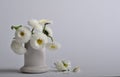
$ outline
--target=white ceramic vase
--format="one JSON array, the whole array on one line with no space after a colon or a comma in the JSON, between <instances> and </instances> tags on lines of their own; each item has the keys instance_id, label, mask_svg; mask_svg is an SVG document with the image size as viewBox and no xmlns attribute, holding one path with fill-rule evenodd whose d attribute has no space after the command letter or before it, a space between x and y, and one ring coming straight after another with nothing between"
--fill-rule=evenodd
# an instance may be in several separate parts
<instances>
[{"instance_id":1,"label":"white ceramic vase","mask_svg":"<svg viewBox=\"0 0 120 77\"><path fill-rule=\"evenodd\" d=\"M41 50L36 50L31 47L29 41L25 46L27 49L27 53L25 53L24 58L24 65L21 69L20 68L21 72L26 73L43 73L48 71L48 67L46 63L46 53L45 48L39 49Z\"/></svg>"}]
</instances>

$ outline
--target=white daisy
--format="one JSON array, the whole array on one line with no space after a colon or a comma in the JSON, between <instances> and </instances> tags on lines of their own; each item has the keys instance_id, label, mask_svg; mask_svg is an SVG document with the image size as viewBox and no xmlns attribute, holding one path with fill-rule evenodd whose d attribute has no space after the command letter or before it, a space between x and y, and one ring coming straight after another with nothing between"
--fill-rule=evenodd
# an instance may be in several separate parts
<instances>
[{"instance_id":1,"label":"white daisy","mask_svg":"<svg viewBox=\"0 0 120 77\"><path fill-rule=\"evenodd\" d=\"M32 48L36 49L43 48L47 42L47 36L45 34L41 33L35 33L37 34L33 34L31 40L30 38L30 43L32 47Z\"/></svg>"},{"instance_id":2,"label":"white daisy","mask_svg":"<svg viewBox=\"0 0 120 77\"><path fill-rule=\"evenodd\" d=\"M56 50L60 48L61 47L59 43L55 42L50 42L52 43L47 43L46 46L47 49L52 50Z\"/></svg>"},{"instance_id":3,"label":"white daisy","mask_svg":"<svg viewBox=\"0 0 120 77\"><path fill-rule=\"evenodd\" d=\"M15 39L19 42L23 43L27 43L30 39L31 35L31 32L28 28L24 27L20 27L20 28L16 30L15 35Z\"/></svg>"},{"instance_id":4,"label":"white daisy","mask_svg":"<svg viewBox=\"0 0 120 77\"><path fill-rule=\"evenodd\" d=\"M64 60L62 61L65 67L67 68L71 68L71 62L68 60Z\"/></svg>"},{"instance_id":5,"label":"white daisy","mask_svg":"<svg viewBox=\"0 0 120 77\"><path fill-rule=\"evenodd\" d=\"M13 40L11 44L11 48L16 54L21 55L25 54L27 52L26 48L24 48L23 44L18 42L17 40Z\"/></svg>"},{"instance_id":6,"label":"white daisy","mask_svg":"<svg viewBox=\"0 0 120 77\"><path fill-rule=\"evenodd\" d=\"M59 71L69 71L71 66L71 65L70 61L68 61L62 60L64 61L59 61L55 63L56 69Z\"/></svg>"},{"instance_id":7,"label":"white daisy","mask_svg":"<svg viewBox=\"0 0 120 77\"><path fill-rule=\"evenodd\" d=\"M47 24L51 24L52 22L52 21L45 19L41 19L40 21L39 19L39 24L43 25Z\"/></svg>"},{"instance_id":8,"label":"white daisy","mask_svg":"<svg viewBox=\"0 0 120 77\"><path fill-rule=\"evenodd\" d=\"M59 61L55 63L56 69L59 71L66 71L67 70L66 66L65 68L62 62L63 61Z\"/></svg>"},{"instance_id":9,"label":"white daisy","mask_svg":"<svg viewBox=\"0 0 120 77\"><path fill-rule=\"evenodd\" d=\"M29 25L33 28L38 31L42 31L43 29L43 27L39 24L38 20L32 19L28 21L28 25Z\"/></svg>"}]
</instances>

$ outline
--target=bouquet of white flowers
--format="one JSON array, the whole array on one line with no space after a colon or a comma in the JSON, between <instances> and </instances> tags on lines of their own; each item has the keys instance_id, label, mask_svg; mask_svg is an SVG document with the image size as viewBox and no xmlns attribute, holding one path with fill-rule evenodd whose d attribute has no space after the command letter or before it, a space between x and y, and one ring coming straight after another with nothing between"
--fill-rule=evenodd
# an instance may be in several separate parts
<instances>
[{"instance_id":1,"label":"bouquet of white flowers","mask_svg":"<svg viewBox=\"0 0 120 77\"><path fill-rule=\"evenodd\" d=\"M60 48L60 44L58 42L57 43L53 37L53 33L51 28L48 25L52 23L52 21L44 19L40 20L37 20L33 19L28 21L28 25L32 27L30 28L26 26L20 25L11 26L12 31L14 28L15 30L15 36L12 41L11 45L11 49L17 54L21 55L25 54L25 63L23 67L21 69L22 72L35 73L44 72L48 71L47 64L46 66L45 59L45 55L44 48L46 48L50 50L56 50ZM64 71L68 72L69 71L78 72L80 71L80 67L79 66L75 67L72 71L71 68L71 62L67 60L60 60L62 61L58 61L54 63L55 66L57 70L61 72L66 72Z\"/></svg>"},{"instance_id":2,"label":"bouquet of white flowers","mask_svg":"<svg viewBox=\"0 0 120 77\"><path fill-rule=\"evenodd\" d=\"M12 41L11 45L11 49L17 54L21 55L26 53L27 51L26 47L25 46L26 43L30 42L31 47L37 50L41 49L39 48L43 48L45 47L50 50L55 50L59 48L60 48L60 44L55 41L53 37L53 33L52 30L48 25L52 23L52 21L44 19L40 20L37 20L33 19L28 21L28 25L32 27L33 28L30 28L26 26L20 25L11 26L12 31L14 28L15 30L15 36Z\"/></svg>"}]
</instances>

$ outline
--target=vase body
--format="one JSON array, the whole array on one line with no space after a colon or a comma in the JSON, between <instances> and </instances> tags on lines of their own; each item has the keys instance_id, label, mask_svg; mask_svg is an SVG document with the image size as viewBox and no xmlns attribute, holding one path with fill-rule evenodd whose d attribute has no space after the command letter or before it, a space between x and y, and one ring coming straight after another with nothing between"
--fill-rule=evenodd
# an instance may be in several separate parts
<instances>
[{"instance_id":1,"label":"vase body","mask_svg":"<svg viewBox=\"0 0 120 77\"><path fill-rule=\"evenodd\" d=\"M34 49L31 47L29 41L25 46L27 50L27 51L24 56L24 65L21 69L20 68L21 72L26 73L43 73L48 71L48 67L46 63L46 53L45 48L40 49L38 50Z\"/></svg>"}]
</instances>

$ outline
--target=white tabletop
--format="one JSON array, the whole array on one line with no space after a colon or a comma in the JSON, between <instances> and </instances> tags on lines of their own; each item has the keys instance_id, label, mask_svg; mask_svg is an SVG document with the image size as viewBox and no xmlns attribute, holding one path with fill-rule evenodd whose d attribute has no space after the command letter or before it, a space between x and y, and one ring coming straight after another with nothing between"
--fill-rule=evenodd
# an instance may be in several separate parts
<instances>
[{"instance_id":1,"label":"white tabletop","mask_svg":"<svg viewBox=\"0 0 120 77\"><path fill-rule=\"evenodd\" d=\"M21 73L19 70L19 68L13 68L9 67L11 68L7 67L2 67L0 70L0 77L116 77L120 76L120 74L118 75L117 73L116 75L111 73L111 74L108 75L104 73L100 74L99 75L99 71L96 71L96 74L92 74L91 72L91 74L86 72L82 70L81 71L77 73L69 72L70 73L62 72L57 72L54 70L52 70L52 69L45 73L37 74L33 74Z\"/></svg>"}]
</instances>

